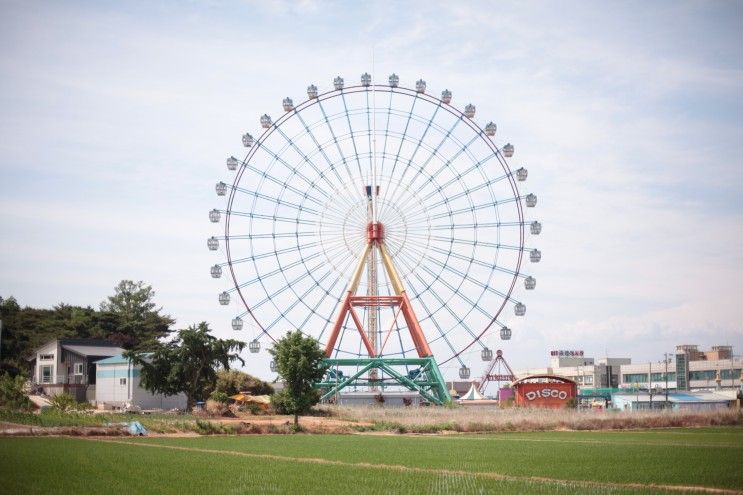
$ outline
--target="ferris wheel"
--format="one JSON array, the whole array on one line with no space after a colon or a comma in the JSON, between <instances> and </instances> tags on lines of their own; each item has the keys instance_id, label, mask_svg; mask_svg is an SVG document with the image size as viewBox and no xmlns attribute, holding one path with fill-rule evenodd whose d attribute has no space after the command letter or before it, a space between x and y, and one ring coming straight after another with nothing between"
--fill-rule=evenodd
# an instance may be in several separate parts
<instances>
[{"instance_id":1,"label":"ferris wheel","mask_svg":"<svg viewBox=\"0 0 743 495\"><path fill-rule=\"evenodd\" d=\"M223 224L224 232L207 239L209 250L222 250L227 259L211 266L211 276L231 278L230 287L219 294L219 304L240 306L232 321L232 329L241 331L248 322L251 334L249 348L252 353L296 328L320 341L332 366L367 367L357 373L336 371L329 379L349 385L362 383L371 387L384 386L386 378L413 389L408 381L431 384L442 380L436 365L456 364L461 379L471 376L467 357L479 350L482 361L491 361L493 354L486 343L490 338L510 339L509 319L525 315L526 306L517 296L517 289L534 290L537 281L521 269L526 257L532 264L541 261L540 250L526 247L526 236L540 234L541 223L526 220L524 208L536 207L536 195L519 193L518 183L527 180L526 168L511 169L506 161L515 153L512 144L498 144L495 123L477 124L475 105L467 104L462 112L452 105L453 93L446 89L437 97L426 93L426 82L418 80L413 88L400 87L398 75L392 74L384 84L373 83L370 74L363 74L358 85L346 86L342 77L336 77L330 90L321 93L315 85L307 87L307 99L296 106L291 98L283 99L283 114L275 120L266 114L260 117L261 134L243 134L244 157L230 156L225 163L234 178L216 183L216 195L226 197L226 207L209 211L210 221ZM404 371L393 371L394 365L406 367Z\"/></svg>"}]
</instances>

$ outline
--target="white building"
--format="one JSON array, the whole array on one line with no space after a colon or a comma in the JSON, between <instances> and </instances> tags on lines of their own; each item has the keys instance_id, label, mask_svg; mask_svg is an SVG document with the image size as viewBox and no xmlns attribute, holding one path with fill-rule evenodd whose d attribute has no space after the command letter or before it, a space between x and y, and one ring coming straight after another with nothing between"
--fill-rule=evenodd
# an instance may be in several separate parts
<instances>
[{"instance_id":1,"label":"white building","mask_svg":"<svg viewBox=\"0 0 743 495\"><path fill-rule=\"evenodd\" d=\"M561 376L568 378L576 382L579 388L618 388L620 381L620 366L632 363L630 358L600 358L596 360L592 357L586 357L583 350L552 350L550 354L550 366L545 368L535 368L516 370L515 375L517 379L530 375L545 374Z\"/></svg>"},{"instance_id":2,"label":"white building","mask_svg":"<svg viewBox=\"0 0 743 495\"><path fill-rule=\"evenodd\" d=\"M31 381L34 386L42 389L44 393L51 396L67 392L81 402L94 400L96 380L95 363L102 359L122 353L124 350L116 344L109 341L90 339L63 338L50 341L35 350L34 354L30 359L32 372Z\"/></svg>"},{"instance_id":3,"label":"white building","mask_svg":"<svg viewBox=\"0 0 743 495\"><path fill-rule=\"evenodd\" d=\"M96 365L96 404L100 407L123 408L128 405L145 409L177 409L186 410L186 395L182 393L172 396L168 396L161 394L153 394L140 386L140 379L141 367L132 364L130 360L121 355L117 355L112 357L98 361Z\"/></svg>"},{"instance_id":4,"label":"white building","mask_svg":"<svg viewBox=\"0 0 743 495\"><path fill-rule=\"evenodd\" d=\"M686 390L722 388L737 388L741 386L741 371L743 367L743 359L739 357L731 357L730 359L679 361L675 357L667 363L661 362L625 365L621 367L622 378L620 388L631 389L674 389ZM681 384L677 383L677 363L688 368L681 372ZM686 379L686 386L684 386L684 375Z\"/></svg>"}]
</instances>

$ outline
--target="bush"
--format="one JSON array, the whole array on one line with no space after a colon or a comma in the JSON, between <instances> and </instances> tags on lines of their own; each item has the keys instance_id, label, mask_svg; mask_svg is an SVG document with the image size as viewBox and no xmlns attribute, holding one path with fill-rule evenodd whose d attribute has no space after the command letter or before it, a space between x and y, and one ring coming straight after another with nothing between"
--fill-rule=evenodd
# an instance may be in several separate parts
<instances>
[{"instance_id":1,"label":"bush","mask_svg":"<svg viewBox=\"0 0 743 495\"><path fill-rule=\"evenodd\" d=\"M64 413L79 412L87 411L92 409L92 406L88 403L78 403L73 396L67 393L62 393L52 397L50 400L51 409Z\"/></svg>"},{"instance_id":2,"label":"bush","mask_svg":"<svg viewBox=\"0 0 743 495\"><path fill-rule=\"evenodd\" d=\"M19 375L13 378L8 374L0 374L0 407L11 410L31 410L32 404L25 394L23 390L25 379Z\"/></svg>"},{"instance_id":3,"label":"bush","mask_svg":"<svg viewBox=\"0 0 743 495\"><path fill-rule=\"evenodd\" d=\"M227 393L215 390L215 391L211 393L210 398L210 400L221 403L225 404L229 403L230 399Z\"/></svg>"},{"instance_id":4,"label":"bush","mask_svg":"<svg viewBox=\"0 0 743 495\"><path fill-rule=\"evenodd\" d=\"M246 392L252 395L270 395L274 393L273 387L268 383L246 373L236 370L219 370L217 373L217 378L213 393L224 393L227 397L242 392Z\"/></svg>"}]
</instances>

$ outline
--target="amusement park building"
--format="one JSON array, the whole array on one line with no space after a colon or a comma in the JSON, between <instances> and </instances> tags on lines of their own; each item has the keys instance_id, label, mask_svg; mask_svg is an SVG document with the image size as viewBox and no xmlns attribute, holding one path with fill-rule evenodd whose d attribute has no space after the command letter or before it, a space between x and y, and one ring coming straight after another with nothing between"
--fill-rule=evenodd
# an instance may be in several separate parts
<instances>
[{"instance_id":1,"label":"amusement park building","mask_svg":"<svg viewBox=\"0 0 743 495\"><path fill-rule=\"evenodd\" d=\"M539 374L552 374L565 377L575 381L581 389L601 388L614 389L694 390L717 388L743 388L743 358L733 356L731 346L713 346L710 351L700 351L696 345L679 345L674 353L667 353L668 360L652 363L632 363L630 358L601 358L597 360L584 355L583 351L551 351L550 367L515 370L516 378Z\"/></svg>"},{"instance_id":2,"label":"amusement park building","mask_svg":"<svg viewBox=\"0 0 743 495\"><path fill-rule=\"evenodd\" d=\"M630 358L600 358L597 362L594 358L585 356L583 351L550 351L550 366L546 368L532 368L514 371L517 379L523 378L530 375L550 374L565 377L571 379L581 388L618 388L621 380L620 366L632 363Z\"/></svg>"}]
</instances>

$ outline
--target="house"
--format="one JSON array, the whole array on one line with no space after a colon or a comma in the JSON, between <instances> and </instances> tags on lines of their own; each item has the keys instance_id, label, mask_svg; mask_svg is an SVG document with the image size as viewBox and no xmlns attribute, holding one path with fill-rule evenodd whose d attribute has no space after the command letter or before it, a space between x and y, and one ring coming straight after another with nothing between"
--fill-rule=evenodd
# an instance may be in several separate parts
<instances>
[{"instance_id":1,"label":"house","mask_svg":"<svg viewBox=\"0 0 743 495\"><path fill-rule=\"evenodd\" d=\"M62 338L50 341L35 350L34 355L30 358L32 373L31 382L37 388L41 388L46 395L55 395L65 392L71 395L81 402L95 400L95 390L96 380L95 363L102 359L121 354L124 350L114 343L105 340L70 338Z\"/></svg>"},{"instance_id":2,"label":"house","mask_svg":"<svg viewBox=\"0 0 743 495\"><path fill-rule=\"evenodd\" d=\"M170 396L159 394L154 394L148 391L140 385L141 366L135 365L127 358L119 354L96 362L96 386L95 401L98 408L118 409L130 406L137 407L141 409L176 409L185 410L187 402L185 394L182 393Z\"/></svg>"}]
</instances>

